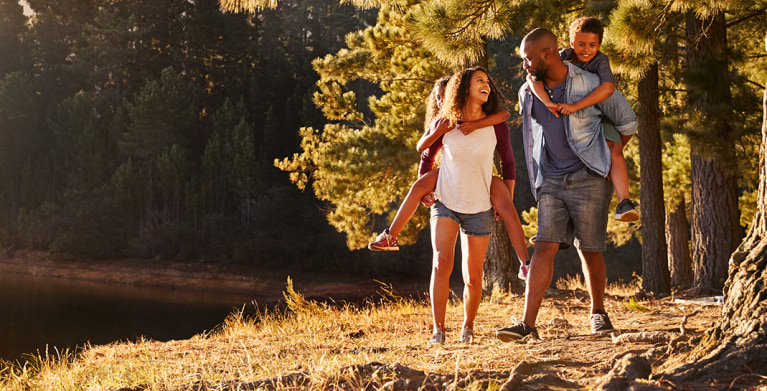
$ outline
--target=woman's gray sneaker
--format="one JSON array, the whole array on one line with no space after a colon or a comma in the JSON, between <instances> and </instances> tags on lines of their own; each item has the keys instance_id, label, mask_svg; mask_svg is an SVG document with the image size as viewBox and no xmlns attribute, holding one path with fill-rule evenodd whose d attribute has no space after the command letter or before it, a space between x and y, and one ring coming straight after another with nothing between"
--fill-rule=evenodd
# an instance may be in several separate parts
<instances>
[{"instance_id":1,"label":"woman's gray sneaker","mask_svg":"<svg viewBox=\"0 0 767 391\"><path fill-rule=\"evenodd\" d=\"M445 340L445 336L443 332L441 331L435 331L428 343L428 346L436 346L443 345Z\"/></svg>"},{"instance_id":2,"label":"woman's gray sneaker","mask_svg":"<svg viewBox=\"0 0 767 391\"><path fill-rule=\"evenodd\" d=\"M473 330L468 328L464 327L461 332L460 339L460 343L465 344L470 344L472 343L474 339L474 335Z\"/></svg>"}]
</instances>

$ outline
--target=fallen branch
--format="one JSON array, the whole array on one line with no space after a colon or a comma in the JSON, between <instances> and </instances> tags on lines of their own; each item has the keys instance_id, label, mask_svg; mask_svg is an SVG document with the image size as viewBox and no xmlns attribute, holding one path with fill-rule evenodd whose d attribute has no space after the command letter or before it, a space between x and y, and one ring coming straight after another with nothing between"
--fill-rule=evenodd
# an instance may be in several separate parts
<instances>
[{"instance_id":1,"label":"fallen branch","mask_svg":"<svg viewBox=\"0 0 767 391\"><path fill-rule=\"evenodd\" d=\"M628 343L649 343L653 344L658 343L668 343L670 352L672 353L678 343L689 338L690 337L685 327L688 318L693 316L699 313L699 309L693 312L684 316L680 328L680 335L674 338L671 333L661 332L648 332L628 333L617 335L611 333L612 341L615 345L620 345Z\"/></svg>"}]
</instances>

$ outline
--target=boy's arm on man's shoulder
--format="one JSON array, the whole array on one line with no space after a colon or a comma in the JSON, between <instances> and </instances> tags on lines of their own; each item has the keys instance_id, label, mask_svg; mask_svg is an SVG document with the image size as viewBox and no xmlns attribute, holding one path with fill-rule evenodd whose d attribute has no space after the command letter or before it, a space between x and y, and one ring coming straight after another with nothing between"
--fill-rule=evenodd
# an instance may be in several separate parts
<instances>
[{"instance_id":1,"label":"boy's arm on man's shoulder","mask_svg":"<svg viewBox=\"0 0 767 391\"><path fill-rule=\"evenodd\" d=\"M562 104L560 111L564 114L570 114L596 104L608 98L615 90L615 84L608 82L604 82L582 99L572 104Z\"/></svg>"}]
</instances>

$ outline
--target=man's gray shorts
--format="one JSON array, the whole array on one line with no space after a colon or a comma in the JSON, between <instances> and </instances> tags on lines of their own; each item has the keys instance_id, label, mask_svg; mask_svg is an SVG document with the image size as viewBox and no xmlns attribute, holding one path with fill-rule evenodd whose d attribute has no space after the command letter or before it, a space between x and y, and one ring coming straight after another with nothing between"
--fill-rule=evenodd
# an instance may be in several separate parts
<instances>
[{"instance_id":1,"label":"man's gray shorts","mask_svg":"<svg viewBox=\"0 0 767 391\"><path fill-rule=\"evenodd\" d=\"M606 248L606 233L608 218L608 210L613 190L612 183L606 178L592 173L585 168L575 172L560 176L544 177L543 184L537 192L538 196L538 226L537 241L573 243L575 247L583 251L596 252L603 252Z\"/></svg>"}]
</instances>

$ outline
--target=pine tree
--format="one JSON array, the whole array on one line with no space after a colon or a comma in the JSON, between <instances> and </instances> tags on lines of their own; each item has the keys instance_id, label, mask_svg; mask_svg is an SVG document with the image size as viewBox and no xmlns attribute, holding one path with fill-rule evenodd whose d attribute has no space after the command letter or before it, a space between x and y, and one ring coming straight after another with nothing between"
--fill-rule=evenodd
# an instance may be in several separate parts
<instances>
[{"instance_id":1,"label":"pine tree","mask_svg":"<svg viewBox=\"0 0 767 391\"><path fill-rule=\"evenodd\" d=\"M668 242L668 260L671 283L672 287L683 290L693 285L693 272L688 239L689 233L688 207L690 203L691 191L690 159L689 144L683 134L674 134L673 142L666 142L663 159L664 166L663 171L664 193L666 208L666 238Z\"/></svg>"},{"instance_id":2,"label":"pine tree","mask_svg":"<svg viewBox=\"0 0 767 391\"><path fill-rule=\"evenodd\" d=\"M96 12L96 3L90 0L27 0L28 4L35 13L31 19L30 38L30 54L35 67L43 97L54 104L73 95L81 90L86 90L88 86L85 74L77 71L72 65L76 60L73 49L84 45L86 39L82 28L93 19Z\"/></svg>"},{"instance_id":3,"label":"pine tree","mask_svg":"<svg viewBox=\"0 0 767 391\"><path fill-rule=\"evenodd\" d=\"M188 16L183 18L185 51L179 60L188 78L197 84L206 86L206 94L202 95L200 103L201 107L211 108L220 107L227 97L248 97L254 88L250 81L251 78L259 78L267 68L263 66L259 55L265 34L256 15L238 14L222 12L216 0L194 1L193 8ZM261 101L254 99L246 103L259 107ZM287 41L283 30L274 34ZM281 57L266 49L270 57ZM265 92L256 90L260 95Z\"/></svg>"},{"instance_id":4,"label":"pine tree","mask_svg":"<svg viewBox=\"0 0 767 391\"><path fill-rule=\"evenodd\" d=\"M28 70L28 58L27 47L23 42L23 38L27 32L27 19L23 12L23 8L18 1L10 0L0 0L0 78L13 71Z\"/></svg>"},{"instance_id":5,"label":"pine tree","mask_svg":"<svg viewBox=\"0 0 767 391\"><path fill-rule=\"evenodd\" d=\"M196 94L192 85L184 80L181 75L171 68L165 68L159 81L150 80L134 99L125 103L130 120L130 124L120 143L120 148L123 153L148 170L153 170L156 166L156 159L162 152L166 152L172 145L176 144L182 147L189 147L189 139L194 129L196 114L195 98Z\"/></svg>"},{"instance_id":6,"label":"pine tree","mask_svg":"<svg viewBox=\"0 0 767 391\"><path fill-rule=\"evenodd\" d=\"M662 11L661 7L654 4L626 1L620 2L612 15L607 38L617 49L610 52L613 69L621 70L637 83L639 131L640 173L641 188L640 197L642 224L642 288L646 291L663 296L670 293L670 281L667 257L666 227L664 203L656 201L663 198L663 168L661 164L662 140L661 134L660 101L662 92L661 73L666 71L659 59L662 55L661 43L665 35L671 33L662 29L648 31L644 26L657 18Z\"/></svg>"},{"instance_id":7,"label":"pine tree","mask_svg":"<svg viewBox=\"0 0 767 391\"><path fill-rule=\"evenodd\" d=\"M92 99L85 92L81 91L60 103L56 112L56 116L47 120L56 140L56 144L53 155L55 162L57 191L63 192L85 192L93 190L108 180L110 172L101 148L103 143L98 132L96 114Z\"/></svg>"},{"instance_id":8,"label":"pine tree","mask_svg":"<svg viewBox=\"0 0 767 391\"><path fill-rule=\"evenodd\" d=\"M5 227L16 227L16 216L21 208L35 208L47 197L52 197L52 178L47 175L51 171L42 168L51 161L47 158L47 149L50 145L50 138L42 118L39 114L44 105L39 95L31 74L23 71L18 71L6 74L0 83L0 198L3 208L0 220ZM30 176L22 176L25 169ZM40 184L40 188L35 188L34 183Z\"/></svg>"},{"instance_id":9,"label":"pine tree","mask_svg":"<svg viewBox=\"0 0 767 391\"><path fill-rule=\"evenodd\" d=\"M196 90L192 84L184 80L180 74L170 68L165 68L159 81L150 80L131 102L127 100L124 104L130 120L119 144L119 149L126 161L131 163L132 173L137 173L145 185L146 196L140 198L146 202L142 209L134 210L133 218L140 218L140 238L134 242L139 252L145 255L167 257L176 255L185 244L194 245L195 240L189 234L189 227L183 224L187 202L192 196L184 182L188 172L184 169L188 161L191 141L197 131Z\"/></svg>"},{"instance_id":10,"label":"pine tree","mask_svg":"<svg viewBox=\"0 0 767 391\"><path fill-rule=\"evenodd\" d=\"M253 198L257 195L261 176L256 154L256 146L253 127L247 122L247 111L242 100L236 104L227 99L212 120L214 132L209 141L202 159L202 183L208 206L208 214L237 215L242 208L246 208ZM244 217L248 220L253 217L246 213Z\"/></svg>"},{"instance_id":11,"label":"pine tree","mask_svg":"<svg viewBox=\"0 0 767 391\"><path fill-rule=\"evenodd\" d=\"M189 163L187 154L176 143L167 150L160 153L157 158L158 189L164 216L165 215L174 221L182 221L183 214L186 210L186 185L188 182L187 174L190 170L188 168Z\"/></svg>"},{"instance_id":12,"label":"pine tree","mask_svg":"<svg viewBox=\"0 0 767 391\"><path fill-rule=\"evenodd\" d=\"M334 208L328 213L328 219L335 228L347 234L347 243L350 248L360 248L373 238L376 214L389 213L381 223L390 221L400 201L416 178L418 156L414 147L423 130L423 102L434 81L449 71L431 59L429 53L422 49L409 34L407 22L411 15L410 10L397 7L384 7L379 11L378 24L346 37L348 48L314 61L314 66L321 77L314 100L328 119L337 122L326 125L322 131L306 127L301 130L303 152L278 163L281 169L291 172L291 178L301 189L311 182L317 198L333 202ZM400 236L404 243L412 242L415 234L426 224L426 214L418 214L407 226ZM372 85L363 82L376 84L384 92L380 97L370 96L367 108L359 106L357 95L352 87L371 89ZM372 121L364 112L372 112L376 117Z\"/></svg>"},{"instance_id":13,"label":"pine tree","mask_svg":"<svg viewBox=\"0 0 767 391\"><path fill-rule=\"evenodd\" d=\"M692 259L695 266L695 286L702 288L721 288L727 276L727 260L742 238L738 228L737 180L734 143L735 135L730 119L733 113L728 61L724 7L719 6L709 10L708 14L700 15L689 9L684 16L687 30L688 100L696 110L692 115L695 123L706 127L693 129L691 141L691 166L693 190L692 237Z\"/></svg>"}]
</instances>

